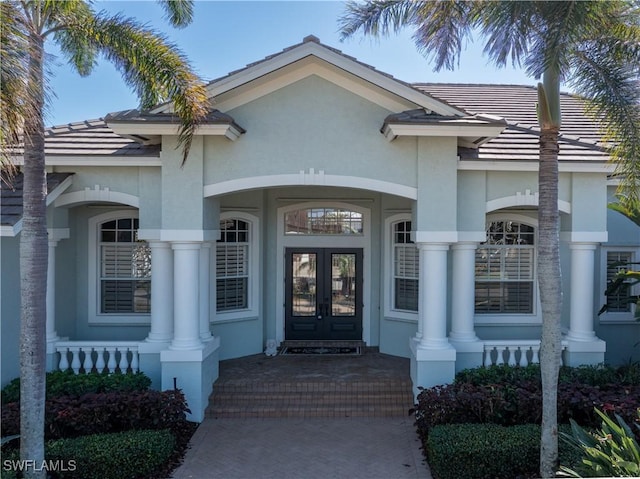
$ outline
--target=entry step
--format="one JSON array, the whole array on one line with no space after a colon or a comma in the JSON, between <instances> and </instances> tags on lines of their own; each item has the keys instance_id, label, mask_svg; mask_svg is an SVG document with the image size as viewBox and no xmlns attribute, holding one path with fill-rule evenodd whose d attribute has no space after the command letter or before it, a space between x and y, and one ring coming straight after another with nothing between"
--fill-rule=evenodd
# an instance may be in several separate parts
<instances>
[{"instance_id":1,"label":"entry step","mask_svg":"<svg viewBox=\"0 0 640 479\"><path fill-rule=\"evenodd\" d=\"M364 352L366 344L364 341L342 340L286 340L281 343L280 347L281 349L288 348L322 348L320 347L329 348L359 348Z\"/></svg>"}]
</instances>

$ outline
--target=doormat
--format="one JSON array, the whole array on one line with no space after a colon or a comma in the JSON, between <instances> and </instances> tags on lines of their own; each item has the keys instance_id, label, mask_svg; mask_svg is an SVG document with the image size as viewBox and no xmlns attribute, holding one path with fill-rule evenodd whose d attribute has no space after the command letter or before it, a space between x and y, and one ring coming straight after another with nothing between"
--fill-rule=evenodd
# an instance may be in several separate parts
<instances>
[{"instance_id":1,"label":"doormat","mask_svg":"<svg viewBox=\"0 0 640 479\"><path fill-rule=\"evenodd\" d=\"M362 354L361 347L336 347L318 346L314 347L306 346L304 347L285 347L280 350L279 354L282 355L358 355Z\"/></svg>"}]
</instances>

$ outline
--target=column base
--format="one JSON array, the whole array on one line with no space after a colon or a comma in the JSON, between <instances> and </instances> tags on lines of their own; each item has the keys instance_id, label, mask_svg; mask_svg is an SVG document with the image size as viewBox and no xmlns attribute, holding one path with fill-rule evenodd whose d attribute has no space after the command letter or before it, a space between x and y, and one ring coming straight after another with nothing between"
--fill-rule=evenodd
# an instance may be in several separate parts
<instances>
[{"instance_id":1,"label":"column base","mask_svg":"<svg viewBox=\"0 0 640 479\"><path fill-rule=\"evenodd\" d=\"M152 382L151 386L153 389L160 390L162 385L161 366L161 362L160 357L161 351L165 350L169 347L170 341L154 341L147 339L147 340L140 342L138 346L139 360L139 370L149 377Z\"/></svg>"},{"instance_id":2,"label":"column base","mask_svg":"<svg viewBox=\"0 0 640 479\"><path fill-rule=\"evenodd\" d=\"M604 358L606 350L606 342L596 337L588 341L582 340L574 340L567 336L567 347L565 353L565 360L564 364L568 366L575 367L583 365L595 365L604 363Z\"/></svg>"},{"instance_id":3,"label":"column base","mask_svg":"<svg viewBox=\"0 0 640 479\"><path fill-rule=\"evenodd\" d=\"M443 384L448 384L452 382L455 376L456 351L453 346L449 344L447 348L442 348L434 349L421 346L419 340L411 337L409 346L411 351L410 372L413 387L414 399L416 399L420 391L419 387L427 388Z\"/></svg>"},{"instance_id":4,"label":"column base","mask_svg":"<svg viewBox=\"0 0 640 479\"><path fill-rule=\"evenodd\" d=\"M450 337L450 342L456 350L455 373L463 370L481 367L483 365L484 347L484 342L479 340L477 337L473 340L457 340Z\"/></svg>"},{"instance_id":5,"label":"column base","mask_svg":"<svg viewBox=\"0 0 640 479\"><path fill-rule=\"evenodd\" d=\"M213 389L213 385L219 374L219 359L220 337L216 337L205 343L203 348L195 350L177 350L167 349L160 352L162 390L174 389L174 377L177 388L183 391L189 408L191 412L187 417L190 421L201 422L204 418L204 413L208 404L208 399Z\"/></svg>"}]
</instances>

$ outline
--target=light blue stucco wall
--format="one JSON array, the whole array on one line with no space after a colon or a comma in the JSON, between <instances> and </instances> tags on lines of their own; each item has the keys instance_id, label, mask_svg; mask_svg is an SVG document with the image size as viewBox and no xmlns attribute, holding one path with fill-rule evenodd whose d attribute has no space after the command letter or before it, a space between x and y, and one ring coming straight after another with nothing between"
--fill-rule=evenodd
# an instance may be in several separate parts
<instances>
[{"instance_id":1,"label":"light blue stucco wall","mask_svg":"<svg viewBox=\"0 0 640 479\"><path fill-rule=\"evenodd\" d=\"M205 185L249 176L297 174L302 170L324 170L325 174L334 174L378 179L409 186L416 187L415 140L399 140L389 143L379 131L385 118L391 112L316 76L311 76L227 112L248 132L233 143L223 138L207 138L205 144L207 162L205 166Z\"/></svg>"}]
</instances>

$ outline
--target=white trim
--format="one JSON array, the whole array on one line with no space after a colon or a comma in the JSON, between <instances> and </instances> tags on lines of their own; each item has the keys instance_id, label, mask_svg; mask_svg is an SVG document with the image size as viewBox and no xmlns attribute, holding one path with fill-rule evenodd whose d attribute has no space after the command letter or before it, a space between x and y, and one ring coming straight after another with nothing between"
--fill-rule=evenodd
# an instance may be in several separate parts
<instances>
[{"instance_id":1,"label":"white trim","mask_svg":"<svg viewBox=\"0 0 640 479\"><path fill-rule=\"evenodd\" d=\"M415 200L417 196L417 188L400 184L360 177L325 174L323 169L316 172L314 168L310 168L309 172L302 170L296 174L267 175L229 180L204 186L204 197L208 197L246 190L283 186L313 185L355 188L391 194Z\"/></svg>"},{"instance_id":2,"label":"white trim","mask_svg":"<svg viewBox=\"0 0 640 479\"><path fill-rule=\"evenodd\" d=\"M286 67L309 57L308 61L317 64L325 62L332 66L391 93L406 101L444 115L454 115L459 116L463 114L460 110L443 103L369 67L356 62L315 42L311 41L301 44L283 53L274 56L217 81L207 86L207 93L212 99L267 75L286 68ZM152 111L152 113L167 112L172 108L171 104L166 104Z\"/></svg>"},{"instance_id":3,"label":"white trim","mask_svg":"<svg viewBox=\"0 0 640 479\"><path fill-rule=\"evenodd\" d=\"M108 202L131 206L137 208L139 207L139 198L133 195L116 191L111 191L109 187L102 187L96 183L93 189L86 187L82 190L63 194L55 200L54 207L60 207L90 202Z\"/></svg>"},{"instance_id":4,"label":"white trim","mask_svg":"<svg viewBox=\"0 0 640 479\"><path fill-rule=\"evenodd\" d=\"M460 122L464 120L455 120L448 124L439 123L435 124L406 124L392 123L385 126L382 133L388 141L393 141L399 136L428 137L463 137L477 149L477 145L473 142L477 139L489 137L497 137L506 127L506 125L488 125L484 124L472 125L456 125L456 121Z\"/></svg>"},{"instance_id":5,"label":"white trim","mask_svg":"<svg viewBox=\"0 0 640 479\"><path fill-rule=\"evenodd\" d=\"M562 241L574 243L606 243L608 240L608 231L597 231L593 232L585 231L566 231L560 233L560 238Z\"/></svg>"},{"instance_id":6,"label":"white trim","mask_svg":"<svg viewBox=\"0 0 640 479\"><path fill-rule=\"evenodd\" d=\"M412 221L412 217L410 213L401 213L387 217L384 222L384 233L383 237L384 255L383 281L384 295L384 319L388 320L405 321L417 324L418 320L418 311L413 312L405 310L398 310L393 308L394 302L394 287L393 283L394 259L393 249L395 244L393 227L396 223L406 221Z\"/></svg>"},{"instance_id":7,"label":"white trim","mask_svg":"<svg viewBox=\"0 0 640 479\"><path fill-rule=\"evenodd\" d=\"M277 208L276 257L276 270L275 335L278 342L284 341L285 332L285 292L284 288L285 258L285 249L289 247L349 248L363 248L363 309L362 313L363 329L363 341L371 346L371 309L372 287L371 254L371 210L352 203L317 199L312 201L298 203ZM345 208L361 213L363 222L363 231L361 235L284 235L284 213L303 208L317 208L315 207L338 208ZM271 334L267 332L267 338Z\"/></svg>"},{"instance_id":8,"label":"white trim","mask_svg":"<svg viewBox=\"0 0 640 479\"><path fill-rule=\"evenodd\" d=\"M0 226L0 237L13 237L17 236L20 232L22 228L22 218L12 226L8 225L4 225Z\"/></svg>"},{"instance_id":9,"label":"white trim","mask_svg":"<svg viewBox=\"0 0 640 479\"><path fill-rule=\"evenodd\" d=\"M506 325L523 326L532 326L542 324L542 320L539 289L538 284L537 260L538 250L538 220L521 214L507 212L503 213L486 214L486 223L497 221L514 221L535 227L535 241L533 265L534 271L534 286L533 293L534 297L532 301L533 309L533 314L482 314L474 313L474 325L479 326ZM476 247L480 250L484 246L480 244Z\"/></svg>"},{"instance_id":10,"label":"white trim","mask_svg":"<svg viewBox=\"0 0 640 479\"><path fill-rule=\"evenodd\" d=\"M412 236L415 243L441 243L445 244L452 243L456 243L458 240L458 231L413 231Z\"/></svg>"},{"instance_id":11,"label":"white trim","mask_svg":"<svg viewBox=\"0 0 640 479\"><path fill-rule=\"evenodd\" d=\"M99 313L100 309L100 300L98 292L100 288L98 244L98 229L99 225L107 221L126 217L129 218L139 218L139 211L129 209L113 211L88 218L88 290L87 294L88 298L88 321L89 325L95 325L106 324L110 325L115 324L130 326L151 325L151 313L126 314L107 314Z\"/></svg>"},{"instance_id":12,"label":"white trim","mask_svg":"<svg viewBox=\"0 0 640 479\"><path fill-rule=\"evenodd\" d=\"M632 261L636 262L640 260L640 247L627 246L603 245L600 250L600 276L597 283L599 288L599 293L597 297L599 301L598 308L602 305L606 304L606 297L604 293L607 287L607 252L630 252ZM600 324L638 324L634 316L635 314L636 305L631 303L631 311L627 312L603 312L598 318ZM635 295L640 294L640 287L636 284L631 290L631 295Z\"/></svg>"},{"instance_id":13,"label":"white trim","mask_svg":"<svg viewBox=\"0 0 640 479\"><path fill-rule=\"evenodd\" d=\"M475 171L506 171L529 172L537 172L539 169L539 161L527 161L507 160L501 161L480 159L478 160L458 160L458 170ZM559 163L558 167L560 173L567 172L596 173L609 174L614 173L615 167L606 161L606 157L601 160L583 161L585 160L564 160Z\"/></svg>"},{"instance_id":14,"label":"white trim","mask_svg":"<svg viewBox=\"0 0 640 479\"><path fill-rule=\"evenodd\" d=\"M532 194L530 189L526 189L524 194L521 192L516 192L516 194L512 196L502 197L487 201L485 209L487 213L493 212L501 209L516 206L538 206L539 202L539 193L537 192ZM571 214L571 203L563 200L558 199L558 208L562 213Z\"/></svg>"},{"instance_id":15,"label":"white trim","mask_svg":"<svg viewBox=\"0 0 640 479\"><path fill-rule=\"evenodd\" d=\"M178 135L181 127L179 124L175 124L131 121L131 122L118 121L116 122L108 122L107 126L112 129L115 133L122 136L131 135L145 136L146 135ZM234 141L241 135L241 131L231 124L202 124L197 127L194 134L197 135L224 136L230 140Z\"/></svg>"},{"instance_id":16,"label":"white trim","mask_svg":"<svg viewBox=\"0 0 640 479\"><path fill-rule=\"evenodd\" d=\"M46 155L45 161L47 166L119 166L138 167L161 166L161 161L159 157L148 156L124 155L125 156L109 153L98 155L88 155L78 152L78 155ZM12 159L12 163L19 166L24 164L23 157L14 157Z\"/></svg>"},{"instance_id":17,"label":"white trim","mask_svg":"<svg viewBox=\"0 0 640 479\"><path fill-rule=\"evenodd\" d=\"M212 324L252 319L258 319L261 317L260 310L261 301L260 280L261 274L260 259L260 251L261 247L260 240L260 230L259 217L242 211L228 211L220 213L220 221L228 219L239 219L249 223L249 266L248 295L248 308L240 310L217 312L216 263L217 252L214 250L210 256L211 265L210 267L212 282L212 291L210 294L210 311L214 312ZM213 242L211 248L216 248L218 242Z\"/></svg>"}]
</instances>

